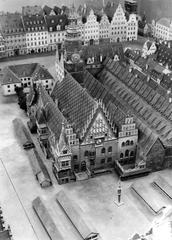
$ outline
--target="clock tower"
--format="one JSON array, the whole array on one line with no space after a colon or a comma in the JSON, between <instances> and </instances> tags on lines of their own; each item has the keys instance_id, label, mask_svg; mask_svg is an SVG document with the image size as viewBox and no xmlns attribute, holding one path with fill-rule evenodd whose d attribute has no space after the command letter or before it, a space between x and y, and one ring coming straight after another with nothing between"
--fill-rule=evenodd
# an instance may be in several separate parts
<instances>
[{"instance_id":1,"label":"clock tower","mask_svg":"<svg viewBox=\"0 0 172 240\"><path fill-rule=\"evenodd\" d=\"M81 20L80 16L76 13L75 7L74 6L70 9L69 20L69 24L66 31L66 38L64 44L65 68L70 72L75 72L82 71L83 69L83 60L81 59L82 49L82 41L80 24Z\"/></svg>"}]
</instances>

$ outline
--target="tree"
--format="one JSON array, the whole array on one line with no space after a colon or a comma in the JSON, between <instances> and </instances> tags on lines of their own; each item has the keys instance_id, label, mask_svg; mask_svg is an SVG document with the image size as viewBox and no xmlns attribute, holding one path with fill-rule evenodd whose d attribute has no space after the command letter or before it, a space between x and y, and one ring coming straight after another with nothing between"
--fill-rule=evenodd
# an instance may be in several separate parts
<instances>
[{"instance_id":1,"label":"tree","mask_svg":"<svg viewBox=\"0 0 172 240\"><path fill-rule=\"evenodd\" d=\"M18 97L18 103L21 109L25 110L26 111L27 111L26 98L26 93L23 92L23 87L15 87L15 90Z\"/></svg>"}]
</instances>

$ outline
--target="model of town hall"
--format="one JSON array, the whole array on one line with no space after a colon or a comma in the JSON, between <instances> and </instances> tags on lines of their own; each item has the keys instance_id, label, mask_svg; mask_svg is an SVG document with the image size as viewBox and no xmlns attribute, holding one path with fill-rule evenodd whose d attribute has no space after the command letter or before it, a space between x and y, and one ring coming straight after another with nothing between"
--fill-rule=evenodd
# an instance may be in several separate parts
<instances>
[{"instance_id":1,"label":"model of town hall","mask_svg":"<svg viewBox=\"0 0 172 240\"><path fill-rule=\"evenodd\" d=\"M172 33L172 15L156 0L153 6L152 0L143 3L136 0L114 1L109 2L94 0L89 0L84 3L72 2L66 6L59 3L54 7L46 5L22 6L22 12L0 12L0 79L1 83L0 94L1 123L0 130L0 188L3 192L0 196L0 240L10 239L17 240L23 239L96 240L100 239L139 240L165 240L172 239Z\"/></svg>"}]
</instances>

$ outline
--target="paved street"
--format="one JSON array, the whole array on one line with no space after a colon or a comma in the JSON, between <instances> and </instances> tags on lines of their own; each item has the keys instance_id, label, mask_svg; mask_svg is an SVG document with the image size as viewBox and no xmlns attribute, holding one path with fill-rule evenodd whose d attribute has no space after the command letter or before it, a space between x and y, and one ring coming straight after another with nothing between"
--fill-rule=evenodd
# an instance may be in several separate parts
<instances>
[{"instance_id":1,"label":"paved street","mask_svg":"<svg viewBox=\"0 0 172 240\"><path fill-rule=\"evenodd\" d=\"M49 240L47 234L40 223L31 205L32 200L39 195L46 203L54 218L56 223L60 221L60 225L63 229L64 237L66 234L66 229L69 233L67 240L79 240L70 226L66 226L67 221L60 208L56 205L55 198L55 194L62 189L68 193L70 199L74 200L80 206L83 211L84 218L88 218L93 224L104 240L126 240L136 232L142 234L149 230L151 222L159 217L155 217L134 194L131 190L130 187L133 182L140 181L147 184L149 188L153 188L150 184L157 174L161 175L171 184L171 178L172 170L167 170L149 175L148 177L122 182L123 196L124 205L117 207L114 203L116 196L116 189L118 180L115 173L101 176L81 182L76 182L59 186L53 176L54 186L46 189L41 189L35 179L30 166L29 161L25 152L20 146L18 141L15 136L12 121L15 117L20 117L25 123L27 118L23 111L19 109L15 97L3 97L0 92L0 111L1 115L0 124L0 185L1 192L0 197L0 205L2 206L4 218L11 227L14 240ZM47 57L43 59L34 59L34 62L38 61L42 64L46 65L53 73L54 69L54 57ZM158 193L164 205L168 205L172 202L163 195ZM157 190L155 190L155 195L149 197L156 198L157 194ZM31 58L24 61L31 61Z\"/></svg>"}]
</instances>

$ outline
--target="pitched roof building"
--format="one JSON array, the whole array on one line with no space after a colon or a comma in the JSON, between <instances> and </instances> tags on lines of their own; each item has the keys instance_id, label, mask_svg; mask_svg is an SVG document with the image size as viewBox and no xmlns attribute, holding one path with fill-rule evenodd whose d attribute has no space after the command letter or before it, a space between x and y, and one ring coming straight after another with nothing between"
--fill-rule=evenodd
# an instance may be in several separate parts
<instances>
[{"instance_id":1,"label":"pitched roof building","mask_svg":"<svg viewBox=\"0 0 172 240\"><path fill-rule=\"evenodd\" d=\"M29 87L34 83L38 84L39 83L43 84L48 91L51 91L52 88L54 83L54 80L52 76L48 71L47 69L37 63L33 63L29 64L11 65L4 69L4 73L2 81L2 87L4 96L5 95L9 95L16 94L15 89L15 87L23 87L27 93L29 91Z\"/></svg>"}]
</instances>

